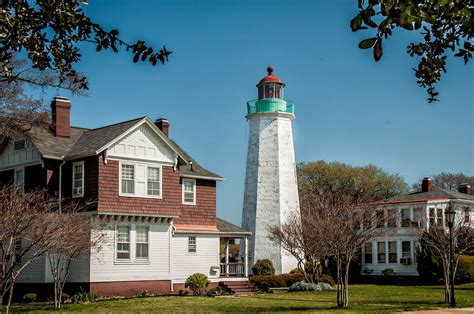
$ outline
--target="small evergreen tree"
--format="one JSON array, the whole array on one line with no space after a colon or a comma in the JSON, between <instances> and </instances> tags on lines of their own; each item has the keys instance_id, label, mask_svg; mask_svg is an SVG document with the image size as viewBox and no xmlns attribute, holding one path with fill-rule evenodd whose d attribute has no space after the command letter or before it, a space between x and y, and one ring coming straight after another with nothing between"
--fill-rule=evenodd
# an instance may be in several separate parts
<instances>
[{"instance_id":1,"label":"small evergreen tree","mask_svg":"<svg viewBox=\"0 0 474 314\"><path fill-rule=\"evenodd\" d=\"M275 270L271 260L267 259L261 259L263 260L258 260L255 264L252 269L253 274L256 275L273 275L275 274Z\"/></svg>"}]
</instances>

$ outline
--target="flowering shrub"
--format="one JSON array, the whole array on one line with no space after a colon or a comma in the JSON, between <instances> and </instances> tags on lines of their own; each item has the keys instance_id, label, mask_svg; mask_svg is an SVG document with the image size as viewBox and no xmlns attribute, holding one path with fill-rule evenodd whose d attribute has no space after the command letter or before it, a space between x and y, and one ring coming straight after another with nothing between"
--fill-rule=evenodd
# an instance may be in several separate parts
<instances>
[{"instance_id":1,"label":"flowering shrub","mask_svg":"<svg viewBox=\"0 0 474 314\"><path fill-rule=\"evenodd\" d=\"M313 283L309 283L302 281L295 283L288 289L289 292L304 291L324 291L333 290L333 289L329 284L325 283L319 283L317 284Z\"/></svg>"},{"instance_id":2,"label":"flowering shrub","mask_svg":"<svg viewBox=\"0 0 474 314\"><path fill-rule=\"evenodd\" d=\"M193 291L193 295L197 296L201 294L201 290L209 285L210 281L209 281L207 276L203 274L199 273L195 273L187 278L185 284L185 288L189 288Z\"/></svg>"}]
</instances>

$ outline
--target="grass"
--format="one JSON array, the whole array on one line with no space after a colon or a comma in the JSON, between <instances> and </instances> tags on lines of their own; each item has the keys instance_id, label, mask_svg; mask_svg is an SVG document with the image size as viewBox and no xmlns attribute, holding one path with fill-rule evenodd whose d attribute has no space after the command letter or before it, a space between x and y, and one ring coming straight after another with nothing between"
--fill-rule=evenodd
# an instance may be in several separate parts
<instances>
[{"instance_id":1,"label":"grass","mask_svg":"<svg viewBox=\"0 0 474 314\"><path fill-rule=\"evenodd\" d=\"M302 311L309 313L329 313L335 311L336 293L332 292L300 292L277 294L266 294L238 297L158 297L140 298L112 301L104 301L85 304L65 304L61 312L81 312L96 313L125 312L186 313L222 313L243 312L254 313L258 312L279 313ZM349 294L350 308L343 312L369 312L384 313L411 310L442 308L448 306L443 303L444 295L443 286L391 286L369 285L352 285ZM456 286L456 298L459 307L474 307L474 284ZM44 313L52 310L50 305L15 305L12 310L16 312L25 312Z\"/></svg>"}]
</instances>

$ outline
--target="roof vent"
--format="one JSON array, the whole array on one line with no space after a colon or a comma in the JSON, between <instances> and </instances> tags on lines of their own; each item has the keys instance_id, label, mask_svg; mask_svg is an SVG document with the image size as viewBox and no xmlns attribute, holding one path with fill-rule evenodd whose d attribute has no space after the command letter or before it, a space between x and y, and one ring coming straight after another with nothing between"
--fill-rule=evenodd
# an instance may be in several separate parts
<instances>
[{"instance_id":1,"label":"roof vent","mask_svg":"<svg viewBox=\"0 0 474 314\"><path fill-rule=\"evenodd\" d=\"M26 143L25 145L25 141L24 139L22 140L15 141L13 147L14 145L14 150L16 151L25 149Z\"/></svg>"}]
</instances>

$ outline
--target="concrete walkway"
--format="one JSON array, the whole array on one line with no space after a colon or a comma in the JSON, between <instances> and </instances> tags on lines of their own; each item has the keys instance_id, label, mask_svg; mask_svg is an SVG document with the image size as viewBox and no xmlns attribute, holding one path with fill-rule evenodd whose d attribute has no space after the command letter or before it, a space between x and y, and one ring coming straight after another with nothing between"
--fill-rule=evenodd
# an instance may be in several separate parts
<instances>
[{"instance_id":1,"label":"concrete walkway","mask_svg":"<svg viewBox=\"0 0 474 314\"><path fill-rule=\"evenodd\" d=\"M436 314L445 313L460 314L465 313L470 314L474 313L474 308L454 308L452 309L448 308L444 308L442 309L425 310L417 311L412 311L406 312L404 313L423 314Z\"/></svg>"}]
</instances>

